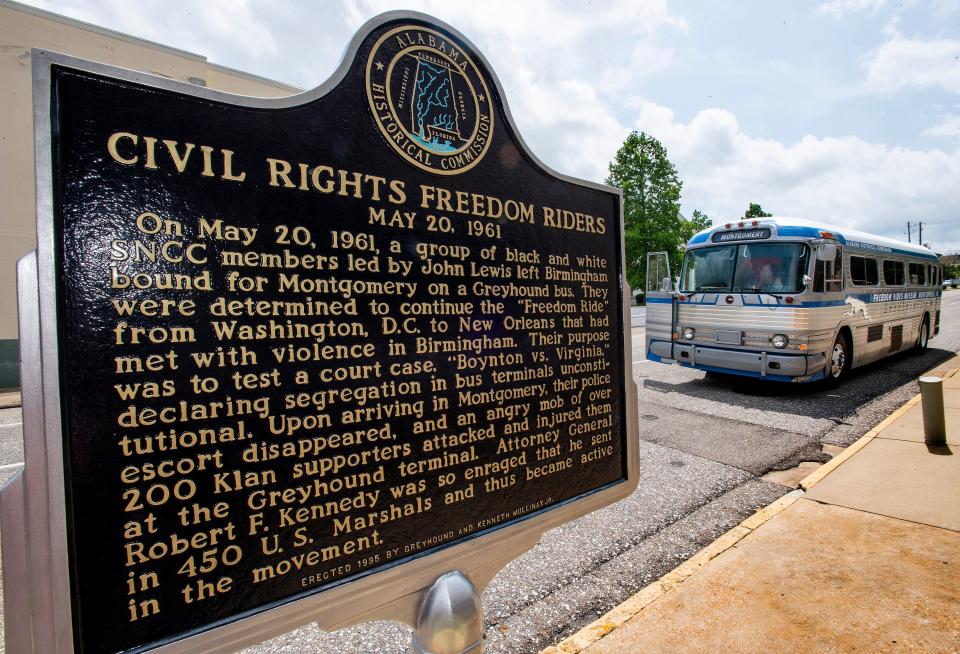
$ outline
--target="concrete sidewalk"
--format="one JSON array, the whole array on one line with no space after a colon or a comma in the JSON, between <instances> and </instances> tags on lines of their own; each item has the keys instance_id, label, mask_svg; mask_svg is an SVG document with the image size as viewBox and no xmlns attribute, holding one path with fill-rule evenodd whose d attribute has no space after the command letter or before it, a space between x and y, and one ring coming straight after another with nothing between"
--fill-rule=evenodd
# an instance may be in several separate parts
<instances>
[{"instance_id":1,"label":"concrete sidewalk","mask_svg":"<svg viewBox=\"0 0 960 654\"><path fill-rule=\"evenodd\" d=\"M648 587L595 622L541 654L591 654L757 652L960 652L960 356L927 373L943 377L948 445L929 448L924 442L920 396L915 397L841 454L805 479L800 488L749 518L662 579Z\"/></svg>"}]
</instances>

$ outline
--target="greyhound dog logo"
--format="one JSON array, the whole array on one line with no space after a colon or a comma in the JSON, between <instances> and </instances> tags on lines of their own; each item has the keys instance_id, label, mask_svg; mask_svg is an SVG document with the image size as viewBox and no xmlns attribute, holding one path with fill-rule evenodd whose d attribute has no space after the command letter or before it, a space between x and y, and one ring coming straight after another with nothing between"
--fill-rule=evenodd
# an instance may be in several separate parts
<instances>
[{"instance_id":1,"label":"greyhound dog logo","mask_svg":"<svg viewBox=\"0 0 960 654\"><path fill-rule=\"evenodd\" d=\"M493 130L493 118L490 95L485 77L463 46L451 36L423 26L407 25L387 31L374 45L367 60L366 75L366 95L376 124L390 146L408 162L424 170L443 175L460 174L479 163L489 146Z\"/></svg>"},{"instance_id":2,"label":"greyhound dog logo","mask_svg":"<svg viewBox=\"0 0 960 654\"><path fill-rule=\"evenodd\" d=\"M863 318L869 320L870 318L868 311L868 305L861 300L851 297L847 297L844 302L851 307L842 315L852 317L859 313L861 314Z\"/></svg>"}]
</instances>

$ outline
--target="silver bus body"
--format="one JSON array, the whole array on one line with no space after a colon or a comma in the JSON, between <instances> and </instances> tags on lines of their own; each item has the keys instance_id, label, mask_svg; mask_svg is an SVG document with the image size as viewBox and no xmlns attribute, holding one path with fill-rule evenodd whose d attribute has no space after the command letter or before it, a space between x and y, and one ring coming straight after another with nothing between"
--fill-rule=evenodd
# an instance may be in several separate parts
<instances>
[{"instance_id":1,"label":"silver bus body","mask_svg":"<svg viewBox=\"0 0 960 654\"><path fill-rule=\"evenodd\" d=\"M647 359L705 370L786 382L813 382L829 376L832 350L842 336L849 346L849 369L916 346L926 323L925 338L939 333L942 272L936 255L927 248L835 226L788 218L765 218L722 224L700 232L689 241L679 284L668 297L652 297L647 300ZM729 289L698 288L689 281L692 266L712 253L706 248L737 248L732 266L738 266L758 244L799 244L790 250L807 261L800 282L786 290L737 288L733 272ZM829 264L822 259L823 254L836 256ZM840 268L828 279L832 266Z\"/></svg>"}]
</instances>

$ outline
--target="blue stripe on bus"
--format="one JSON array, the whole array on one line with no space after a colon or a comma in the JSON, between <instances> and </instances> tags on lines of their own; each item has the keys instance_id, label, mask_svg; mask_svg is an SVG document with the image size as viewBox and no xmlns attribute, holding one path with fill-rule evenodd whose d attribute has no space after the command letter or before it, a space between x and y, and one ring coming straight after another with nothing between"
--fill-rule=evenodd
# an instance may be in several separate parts
<instances>
[{"instance_id":1,"label":"blue stripe on bus","mask_svg":"<svg viewBox=\"0 0 960 654\"><path fill-rule=\"evenodd\" d=\"M860 241L853 241L849 247L872 253L879 256L886 254L892 254L936 261L940 261L935 253L926 253L885 246L876 246L884 249L863 248L859 247ZM807 238L816 239L820 237L821 228L802 226L782 226L771 223L777 227L776 232L776 237ZM696 235L688 242L690 246L709 242L709 238L716 232L708 232ZM842 234L834 232L835 239L842 244L847 246L847 240ZM758 239L758 241L767 241L776 242L777 239ZM868 242L867 245L875 245Z\"/></svg>"},{"instance_id":2,"label":"blue stripe on bus","mask_svg":"<svg viewBox=\"0 0 960 654\"><path fill-rule=\"evenodd\" d=\"M768 374L765 376L760 373L698 364L693 364L675 359L665 359L647 350L646 358L651 361L663 363L674 362L679 365L684 367L748 377L776 381L792 382L798 378L785 375ZM825 371L820 371L804 382L811 382L816 381L825 377ZM731 351L744 351L724 348L714 348ZM787 355L780 356L794 356L798 358L805 355Z\"/></svg>"},{"instance_id":3,"label":"blue stripe on bus","mask_svg":"<svg viewBox=\"0 0 960 654\"><path fill-rule=\"evenodd\" d=\"M847 305L846 298L853 298L868 304L898 301L929 299L937 298L942 296L942 291L880 291L876 293L846 295L844 300L814 301L798 302L794 304L789 304L781 302L775 303L765 303L759 302L753 303L744 301L742 307L764 307L773 308L782 307L789 308L800 307L811 308ZM915 298L895 298L874 300L873 295L894 295L900 293L934 293L930 296ZM715 305L721 303L719 296L714 302L704 300L690 301L678 301L678 304ZM651 299L647 302L670 302L665 299ZM736 293L726 292L718 295L739 295ZM742 296L751 294L739 294Z\"/></svg>"},{"instance_id":4,"label":"blue stripe on bus","mask_svg":"<svg viewBox=\"0 0 960 654\"><path fill-rule=\"evenodd\" d=\"M821 237L820 234L821 231L827 231L820 228L801 226L777 226L777 237L795 237L816 239ZM842 244L847 243L841 234L834 233L835 238Z\"/></svg>"},{"instance_id":5,"label":"blue stripe on bus","mask_svg":"<svg viewBox=\"0 0 960 654\"><path fill-rule=\"evenodd\" d=\"M646 304L660 303L664 303L668 304L672 302L672 298L646 298Z\"/></svg>"},{"instance_id":6,"label":"blue stripe on bus","mask_svg":"<svg viewBox=\"0 0 960 654\"><path fill-rule=\"evenodd\" d=\"M820 229L818 228L799 226L782 226L772 223L776 228L776 237L783 237L808 238L820 238ZM690 245L708 242L709 238L712 234L720 232L708 232L696 235L689 241ZM842 236L838 234L836 239L842 243L846 243ZM757 239L761 241L771 240L775 242L777 239Z\"/></svg>"},{"instance_id":7,"label":"blue stripe on bus","mask_svg":"<svg viewBox=\"0 0 960 654\"><path fill-rule=\"evenodd\" d=\"M693 365L679 361L679 365L689 368L728 374L772 381L791 382L798 378L784 375L768 374L765 376L759 373L719 367L698 364ZM815 376L808 381L814 381L819 377Z\"/></svg>"}]
</instances>

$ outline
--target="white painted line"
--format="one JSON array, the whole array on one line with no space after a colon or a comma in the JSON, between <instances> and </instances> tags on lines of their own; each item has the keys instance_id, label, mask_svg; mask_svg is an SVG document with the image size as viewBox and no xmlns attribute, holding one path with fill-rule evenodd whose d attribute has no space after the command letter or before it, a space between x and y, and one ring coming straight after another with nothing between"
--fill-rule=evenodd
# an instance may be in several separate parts
<instances>
[{"instance_id":1,"label":"white painted line","mask_svg":"<svg viewBox=\"0 0 960 654\"><path fill-rule=\"evenodd\" d=\"M652 363L654 362L649 360L643 359L645 360L639 360L633 361L633 364L644 363Z\"/></svg>"},{"instance_id":2,"label":"white painted line","mask_svg":"<svg viewBox=\"0 0 960 654\"><path fill-rule=\"evenodd\" d=\"M10 469L23 467L24 464L21 462L17 463L4 465L0 465L0 472L2 472Z\"/></svg>"}]
</instances>

